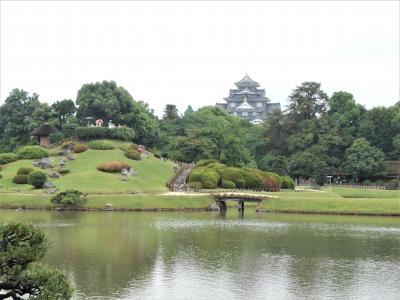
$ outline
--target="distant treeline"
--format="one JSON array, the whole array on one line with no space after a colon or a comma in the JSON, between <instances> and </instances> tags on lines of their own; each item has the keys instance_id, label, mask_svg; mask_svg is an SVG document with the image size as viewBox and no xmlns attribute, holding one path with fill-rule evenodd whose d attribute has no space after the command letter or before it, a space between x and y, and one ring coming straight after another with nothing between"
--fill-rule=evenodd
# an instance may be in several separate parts
<instances>
[{"instance_id":1,"label":"distant treeline","mask_svg":"<svg viewBox=\"0 0 400 300\"><path fill-rule=\"evenodd\" d=\"M335 92L330 98L321 88L320 82L304 82L295 88L289 96L289 105L282 111L273 111L263 125L258 126L230 115L216 107L203 107L195 111L189 106L183 114L179 113L173 104L166 105L162 119L157 118L146 103L134 100L127 90L113 82L104 81L82 85L75 101L68 99L57 101L51 105L39 101L39 96L20 89L14 89L0 107L0 152L12 152L23 145L36 143L28 134L41 124L47 122L60 129L62 133L57 139L73 136L77 137L87 133L82 127L86 126L89 120L103 119L105 126L110 120L113 124L132 129L125 136L136 143L152 147L157 154L175 160L187 162L195 162L204 159L215 159L228 166L259 168L264 171L272 171L282 175L311 177L320 180L324 175L344 173L361 178L375 177L385 173L384 160L398 160L400 156L400 101L389 107L376 107L368 110L356 102L351 93L341 91ZM91 130L90 134L98 133Z\"/></svg>"}]
</instances>

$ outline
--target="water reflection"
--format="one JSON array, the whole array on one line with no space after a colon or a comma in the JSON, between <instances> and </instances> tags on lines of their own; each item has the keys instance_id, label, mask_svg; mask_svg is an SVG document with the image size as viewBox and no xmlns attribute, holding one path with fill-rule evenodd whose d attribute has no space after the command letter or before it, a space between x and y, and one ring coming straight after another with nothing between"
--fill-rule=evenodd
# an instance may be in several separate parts
<instances>
[{"instance_id":1,"label":"water reflection","mask_svg":"<svg viewBox=\"0 0 400 300\"><path fill-rule=\"evenodd\" d=\"M232 209L224 215L217 213L71 213L26 211L21 213L2 210L0 216L3 221L18 220L31 222L42 226L53 245L45 261L50 265L63 269L70 274L76 286L78 299L189 299L218 299L313 298L317 299L330 298L396 298L400 293L398 285L400 279L399 246L400 228L397 218L285 215L258 214L248 211L243 215Z\"/></svg>"}]
</instances>

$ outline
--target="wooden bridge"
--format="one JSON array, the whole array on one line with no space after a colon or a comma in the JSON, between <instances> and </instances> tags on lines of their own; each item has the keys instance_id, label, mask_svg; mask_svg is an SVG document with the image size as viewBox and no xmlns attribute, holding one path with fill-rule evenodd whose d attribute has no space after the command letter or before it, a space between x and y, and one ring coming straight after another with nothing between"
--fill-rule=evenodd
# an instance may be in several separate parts
<instances>
[{"instance_id":1,"label":"wooden bridge","mask_svg":"<svg viewBox=\"0 0 400 300\"><path fill-rule=\"evenodd\" d=\"M225 211L227 209L226 202L227 201L237 201L238 203L238 210L243 212L244 210L244 203L247 202L252 203L256 203L260 204L263 200L267 198L267 196L261 195L250 194L238 193L222 193L218 194L214 194L214 198L221 211Z\"/></svg>"}]
</instances>

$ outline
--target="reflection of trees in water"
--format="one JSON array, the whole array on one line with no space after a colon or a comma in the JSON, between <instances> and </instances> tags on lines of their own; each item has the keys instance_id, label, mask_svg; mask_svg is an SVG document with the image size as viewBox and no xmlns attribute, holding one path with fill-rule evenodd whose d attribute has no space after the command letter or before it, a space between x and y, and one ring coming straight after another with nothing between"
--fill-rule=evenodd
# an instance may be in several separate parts
<instances>
[{"instance_id":1,"label":"reflection of trees in water","mask_svg":"<svg viewBox=\"0 0 400 300\"><path fill-rule=\"evenodd\" d=\"M173 274L181 269L182 265L187 266L189 270L215 276L228 276L225 289L232 285L241 285L243 291L250 297L260 287L273 286L275 282L288 281L281 289L288 289L288 297L312 295L320 289L330 285L350 288L357 275L357 262L373 258L398 260L398 243L396 235L356 233L352 231L342 231L340 226L332 228L315 224L309 226L303 222L271 222L272 226L260 227L248 225L241 226L240 222L230 223L232 219L220 220L208 214L128 213L79 213L54 216L54 223L76 223L72 226L48 228L49 237L54 246L47 260L50 264L72 271L78 289L87 295L113 296L137 282L144 286L149 285L155 273L156 260L162 264L164 275ZM173 223L171 227L166 225L169 221ZM335 260L335 266L329 263Z\"/></svg>"}]
</instances>

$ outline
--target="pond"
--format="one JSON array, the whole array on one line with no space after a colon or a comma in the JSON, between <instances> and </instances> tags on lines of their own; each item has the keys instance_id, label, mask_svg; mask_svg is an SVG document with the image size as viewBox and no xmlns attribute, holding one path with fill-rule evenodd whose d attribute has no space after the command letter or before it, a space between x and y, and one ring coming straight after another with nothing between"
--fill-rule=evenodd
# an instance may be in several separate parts
<instances>
[{"instance_id":1,"label":"pond","mask_svg":"<svg viewBox=\"0 0 400 300\"><path fill-rule=\"evenodd\" d=\"M76 288L75 299L278 299L306 298L311 299L353 298L372 299L400 299L400 226L398 218L347 216L335 216L255 213L248 210L242 219L235 210L229 210L226 216L208 212L138 212L65 212L0 210L1 222L24 221L39 225L48 237L52 245L44 262L66 272Z\"/></svg>"}]
</instances>

